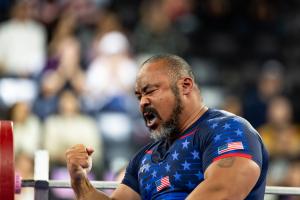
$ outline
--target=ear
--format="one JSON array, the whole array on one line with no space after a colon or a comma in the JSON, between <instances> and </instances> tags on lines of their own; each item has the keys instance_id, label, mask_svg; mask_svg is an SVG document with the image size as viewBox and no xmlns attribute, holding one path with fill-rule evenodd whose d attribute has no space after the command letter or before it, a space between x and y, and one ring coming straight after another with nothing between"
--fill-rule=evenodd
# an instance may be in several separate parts
<instances>
[{"instance_id":1,"label":"ear","mask_svg":"<svg viewBox=\"0 0 300 200\"><path fill-rule=\"evenodd\" d=\"M194 85L194 84L193 80L189 77L186 77L182 80L181 84L183 95L187 95L192 92Z\"/></svg>"}]
</instances>

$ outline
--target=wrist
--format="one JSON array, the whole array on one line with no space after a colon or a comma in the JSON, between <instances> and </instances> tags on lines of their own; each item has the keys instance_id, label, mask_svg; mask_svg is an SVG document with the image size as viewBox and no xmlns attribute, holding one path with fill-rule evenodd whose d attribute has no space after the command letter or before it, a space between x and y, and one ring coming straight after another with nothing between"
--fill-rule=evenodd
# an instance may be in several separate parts
<instances>
[{"instance_id":1,"label":"wrist","mask_svg":"<svg viewBox=\"0 0 300 200\"><path fill-rule=\"evenodd\" d=\"M95 191L95 189L87 178L85 176L85 178L74 180L71 181L71 185L75 193L76 197L77 200L84 200L88 199L88 196Z\"/></svg>"}]
</instances>

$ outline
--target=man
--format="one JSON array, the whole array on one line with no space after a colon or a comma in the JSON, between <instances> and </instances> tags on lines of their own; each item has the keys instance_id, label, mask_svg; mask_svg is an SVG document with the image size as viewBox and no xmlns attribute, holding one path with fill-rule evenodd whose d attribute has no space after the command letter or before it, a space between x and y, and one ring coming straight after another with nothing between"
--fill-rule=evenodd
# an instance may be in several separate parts
<instances>
[{"instance_id":1,"label":"man","mask_svg":"<svg viewBox=\"0 0 300 200\"><path fill-rule=\"evenodd\" d=\"M174 55L157 55L144 62L137 77L135 92L140 104L140 110L151 133L151 137L156 141L142 148L133 158L128 165L123 181L110 197L92 187L86 176L85 169L89 167L88 159L93 150L82 145L77 145L66 151L67 164L71 177L72 186L79 200L116 199L129 199L133 200L146 199L172 199L223 200L240 200L245 199L262 200L264 195L268 162L267 153L259 135L245 119L224 111L208 108L204 104L190 67L182 58Z\"/></svg>"}]
</instances>

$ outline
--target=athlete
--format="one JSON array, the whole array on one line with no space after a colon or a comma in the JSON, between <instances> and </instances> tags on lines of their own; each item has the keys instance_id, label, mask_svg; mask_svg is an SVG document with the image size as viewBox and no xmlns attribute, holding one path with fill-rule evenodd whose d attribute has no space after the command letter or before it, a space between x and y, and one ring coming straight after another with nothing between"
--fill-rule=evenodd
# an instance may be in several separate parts
<instances>
[{"instance_id":1,"label":"athlete","mask_svg":"<svg viewBox=\"0 0 300 200\"><path fill-rule=\"evenodd\" d=\"M187 62L175 55L158 55L150 58L143 63L136 80L135 94L139 100L140 109L154 142L141 149L132 159L127 167L123 181L110 197L93 187L86 176L86 169L90 167L89 158L93 150L82 145L76 145L66 151L67 164L71 178L71 184L78 200L118 199L122 200L159 199L234 200L263 200L265 191L268 162L268 155L260 137L256 130L243 118L224 111L208 108L204 104L198 87L195 82L193 72Z\"/></svg>"}]
</instances>

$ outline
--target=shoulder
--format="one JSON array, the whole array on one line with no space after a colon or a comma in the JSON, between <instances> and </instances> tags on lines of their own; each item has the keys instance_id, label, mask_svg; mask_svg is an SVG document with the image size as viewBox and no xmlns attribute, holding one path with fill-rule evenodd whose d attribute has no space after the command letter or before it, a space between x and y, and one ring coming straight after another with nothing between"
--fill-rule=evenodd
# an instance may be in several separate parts
<instances>
[{"instance_id":1,"label":"shoulder","mask_svg":"<svg viewBox=\"0 0 300 200\"><path fill-rule=\"evenodd\" d=\"M251 125L248 121L241 117L225 111L216 110L214 116L207 120L207 130L204 135L200 133L201 137L199 141L200 141L200 147L204 154L204 168L208 167L213 161L223 158L232 156L239 157L250 158L256 162L258 166L262 166L262 160L264 156L264 149L262 141L258 133Z\"/></svg>"},{"instance_id":2,"label":"shoulder","mask_svg":"<svg viewBox=\"0 0 300 200\"><path fill-rule=\"evenodd\" d=\"M210 109L208 112L207 116L203 122L200 126L196 134L196 137L201 147L204 148L211 143L215 143L222 140L229 141L228 139L248 138L259 139L259 134L251 125L247 120L242 117L233 114L224 110Z\"/></svg>"},{"instance_id":3,"label":"shoulder","mask_svg":"<svg viewBox=\"0 0 300 200\"><path fill-rule=\"evenodd\" d=\"M214 123L227 122L225 121L236 119L240 119L236 121L238 121L243 118L234 114L224 110L215 109L211 109L207 112L209 112L207 119L206 118L207 123Z\"/></svg>"},{"instance_id":4,"label":"shoulder","mask_svg":"<svg viewBox=\"0 0 300 200\"><path fill-rule=\"evenodd\" d=\"M243 130L247 130L254 133L258 133L257 132L247 120L240 116L238 116L232 113L222 110L213 109L210 111L211 113L206 122L206 124L211 133L223 131L238 130L238 129Z\"/></svg>"}]
</instances>

